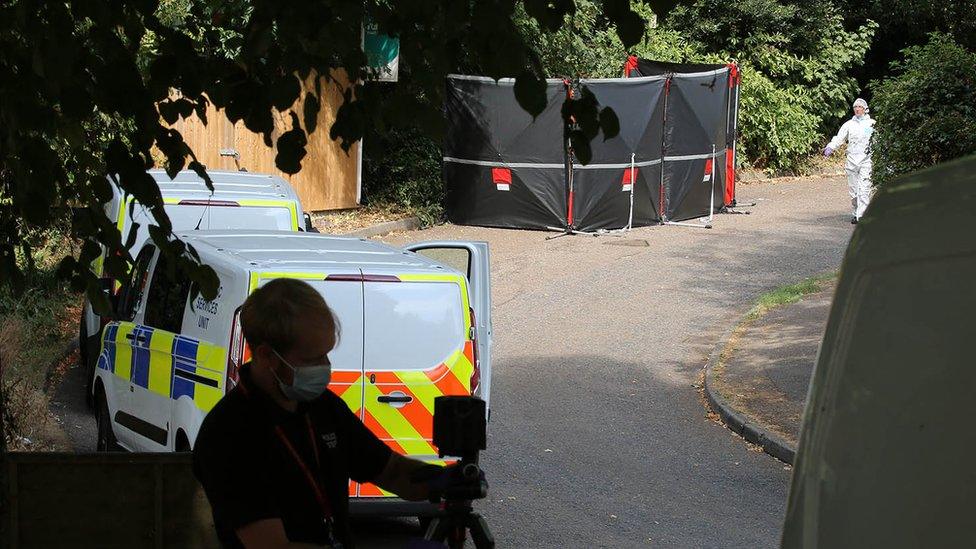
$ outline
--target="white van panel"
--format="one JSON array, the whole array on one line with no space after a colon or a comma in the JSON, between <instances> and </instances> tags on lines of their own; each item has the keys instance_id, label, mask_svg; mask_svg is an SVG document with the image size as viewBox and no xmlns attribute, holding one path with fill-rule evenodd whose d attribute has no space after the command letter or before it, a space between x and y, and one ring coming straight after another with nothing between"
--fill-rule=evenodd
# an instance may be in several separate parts
<instances>
[{"instance_id":1,"label":"white van panel","mask_svg":"<svg viewBox=\"0 0 976 549\"><path fill-rule=\"evenodd\" d=\"M364 305L366 320L363 355L366 371L415 370L428 370L437 366L463 346L466 339L464 316L467 312L463 307L459 286L454 283L432 282L364 282Z\"/></svg>"},{"instance_id":2,"label":"white van panel","mask_svg":"<svg viewBox=\"0 0 976 549\"><path fill-rule=\"evenodd\" d=\"M363 365L362 361L363 343L363 307L362 286L360 282L346 281L305 280L322 295L334 314L338 325L339 335L336 346L329 353L329 359L334 371L350 371L361 372ZM260 286L265 284L271 280L263 280Z\"/></svg>"},{"instance_id":3,"label":"white van panel","mask_svg":"<svg viewBox=\"0 0 976 549\"><path fill-rule=\"evenodd\" d=\"M183 335L202 341L206 341L225 348L229 346L232 323L236 309L242 305L247 296L246 279L228 270L211 265L219 279L218 293L213 301L208 301L201 295L191 296L190 306L185 307L183 322Z\"/></svg>"}]
</instances>

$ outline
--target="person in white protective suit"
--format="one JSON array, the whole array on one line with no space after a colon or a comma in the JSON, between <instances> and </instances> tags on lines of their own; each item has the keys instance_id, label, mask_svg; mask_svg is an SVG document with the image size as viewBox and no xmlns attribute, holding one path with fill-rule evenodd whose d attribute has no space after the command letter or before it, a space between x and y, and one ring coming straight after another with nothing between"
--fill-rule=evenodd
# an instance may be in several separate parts
<instances>
[{"instance_id":1,"label":"person in white protective suit","mask_svg":"<svg viewBox=\"0 0 976 549\"><path fill-rule=\"evenodd\" d=\"M851 223L856 224L863 215L871 197L871 173L872 169L871 148L871 140L874 130L875 121L869 116L867 102L861 98L857 98L853 104L854 116L842 125L837 135L833 137L823 152L824 156L829 156L846 141L847 145L847 153L845 169L847 176L853 211Z\"/></svg>"}]
</instances>

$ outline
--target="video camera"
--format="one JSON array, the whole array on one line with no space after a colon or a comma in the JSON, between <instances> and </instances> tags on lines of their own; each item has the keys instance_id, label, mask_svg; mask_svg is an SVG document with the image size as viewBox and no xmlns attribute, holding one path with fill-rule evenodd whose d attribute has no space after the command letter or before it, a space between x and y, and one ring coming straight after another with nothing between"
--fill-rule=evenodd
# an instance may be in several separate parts
<instances>
[{"instance_id":1,"label":"video camera","mask_svg":"<svg viewBox=\"0 0 976 549\"><path fill-rule=\"evenodd\" d=\"M484 518L473 511L470 501L487 497L487 486L478 464L479 453L486 448L486 403L479 398L468 396L442 396L436 398L434 404L433 443L437 446L440 457L457 457L461 459L454 470L458 475L441 494L444 500L441 510L432 520L427 529L424 539L446 543L451 549L462 548L469 532L476 549L494 549L494 538Z\"/></svg>"},{"instance_id":2,"label":"video camera","mask_svg":"<svg viewBox=\"0 0 976 549\"><path fill-rule=\"evenodd\" d=\"M486 403L479 398L468 396L442 396L435 399L433 423L433 443L437 446L440 457L450 456L461 458L457 468L461 478L444 492L444 498L450 500L467 500L486 498L487 490L478 464L480 451L486 449Z\"/></svg>"}]
</instances>

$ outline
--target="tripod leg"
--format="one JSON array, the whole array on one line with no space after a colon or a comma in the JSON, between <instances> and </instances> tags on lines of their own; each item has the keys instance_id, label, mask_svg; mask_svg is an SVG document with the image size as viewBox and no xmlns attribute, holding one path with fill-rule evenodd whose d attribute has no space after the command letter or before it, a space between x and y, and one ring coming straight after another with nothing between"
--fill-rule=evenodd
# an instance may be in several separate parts
<instances>
[{"instance_id":1,"label":"tripod leg","mask_svg":"<svg viewBox=\"0 0 976 549\"><path fill-rule=\"evenodd\" d=\"M444 520L440 517L434 517L429 524L424 537L425 540L442 542L446 539L449 527L450 527L449 521Z\"/></svg>"},{"instance_id":2,"label":"tripod leg","mask_svg":"<svg viewBox=\"0 0 976 549\"><path fill-rule=\"evenodd\" d=\"M468 516L466 527L470 530L472 539L476 549L493 549L495 546L495 540L484 518L475 512Z\"/></svg>"},{"instance_id":3,"label":"tripod leg","mask_svg":"<svg viewBox=\"0 0 976 549\"><path fill-rule=\"evenodd\" d=\"M466 536L466 531L464 522L456 517L451 516L434 518L429 526L424 538L426 540L439 542L444 544L451 549L462 548L464 544Z\"/></svg>"}]
</instances>

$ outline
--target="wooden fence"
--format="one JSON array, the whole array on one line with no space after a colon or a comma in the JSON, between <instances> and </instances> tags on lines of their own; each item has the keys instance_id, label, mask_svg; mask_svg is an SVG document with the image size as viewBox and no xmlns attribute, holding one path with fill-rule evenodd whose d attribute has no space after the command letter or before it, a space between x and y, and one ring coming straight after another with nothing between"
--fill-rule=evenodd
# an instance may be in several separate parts
<instances>
[{"instance_id":1,"label":"wooden fence","mask_svg":"<svg viewBox=\"0 0 976 549\"><path fill-rule=\"evenodd\" d=\"M62 547L149 548L177 547L186 548L218 547L209 504L200 486L192 474L190 454L115 454L9 453L4 456L5 479L2 503L2 534L0 546L13 549Z\"/></svg>"},{"instance_id":2,"label":"wooden fence","mask_svg":"<svg viewBox=\"0 0 976 549\"><path fill-rule=\"evenodd\" d=\"M321 98L316 131L309 135L307 154L302 163L302 170L296 175L287 175L277 169L274 161L276 150L266 146L261 135L249 131L242 121L232 125L221 111L210 105L207 111L208 124L204 124L196 115L176 122L172 127L178 130L202 163L210 168L236 170L234 158L220 156L220 149L234 149L240 153L242 167L251 172L272 173L285 178L296 189L305 211L317 211L352 208L358 206L361 162L361 142L357 143L347 152L342 150L338 141L334 141L328 136L337 110L343 101L344 80L338 76L339 83L320 79ZM282 133L291 129L291 118L288 110L273 113L275 125L273 141ZM293 107L301 120L306 90L314 90L314 77L310 76L306 81L301 95Z\"/></svg>"}]
</instances>

